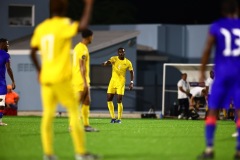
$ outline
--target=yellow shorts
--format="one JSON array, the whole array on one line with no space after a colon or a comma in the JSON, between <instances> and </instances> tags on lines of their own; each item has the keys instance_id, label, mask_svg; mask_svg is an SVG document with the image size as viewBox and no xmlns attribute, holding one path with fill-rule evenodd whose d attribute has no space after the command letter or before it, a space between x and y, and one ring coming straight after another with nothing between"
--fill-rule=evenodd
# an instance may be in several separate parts
<instances>
[{"instance_id":1,"label":"yellow shorts","mask_svg":"<svg viewBox=\"0 0 240 160\"><path fill-rule=\"evenodd\" d=\"M49 107L56 108L57 104L59 103L63 106L67 108L67 109L71 107L77 107L78 105L78 103L76 95L73 90L72 83L69 81L64 81L66 82L62 82L50 85L41 85L41 93L42 97L43 107Z\"/></svg>"},{"instance_id":2,"label":"yellow shorts","mask_svg":"<svg viewBox=\"0 0 240 160\"><path fill-rule=\"evenodd\" d=\"M125 87L125 83L119 83L113 80L111 80L108 87L107 93L109 94L113 94L124 95Z\"/></svg>"}]
</instances>

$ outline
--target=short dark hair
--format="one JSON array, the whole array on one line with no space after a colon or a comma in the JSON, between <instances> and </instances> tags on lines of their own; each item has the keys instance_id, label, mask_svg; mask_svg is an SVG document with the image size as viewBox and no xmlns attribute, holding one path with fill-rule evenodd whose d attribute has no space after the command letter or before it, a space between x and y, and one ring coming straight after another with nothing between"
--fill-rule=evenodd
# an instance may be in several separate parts
<instances>
[{"instance_id":1,"label":"short dark hair","mask_svg":"<svg viewBox=\"0 0 240 160\"><path fill-rule=\"evenodd\" d=\"M124 51L125 53L125 49L121 47L122 48L118 48L118 53L120 51Z\"/></svg>"},{"instance_id":2,"label":"short dark hair","mask_svg":"<svg viewBox=\"0 0 240 160\"><path fill-rule=\"evenodd\" d=\"M93 35L93 32L89 29L84 29L82 32L82 37L85 38L89 37Z\"/></svg>"},{"instance_id":3,"label":"short dark hair","mask_svg":"<svg viewBox=\"0 0 240 160\"><path fill-rule=\"evenodd\" d=\"M5 42L9 41L5 38L0 38L0 43Z\"/></svg>"},{"instance_id":4,"label":"short dark hair","mask_svg":"<svg viewBox=\"0 0 240 160\"><path fill-rule=\"evenodd\" d=\"M237 12L238 8L238 2L235 0L222 0L221 3L221 8L222 14L233 14Z\"/></svg>"}]
</instances>

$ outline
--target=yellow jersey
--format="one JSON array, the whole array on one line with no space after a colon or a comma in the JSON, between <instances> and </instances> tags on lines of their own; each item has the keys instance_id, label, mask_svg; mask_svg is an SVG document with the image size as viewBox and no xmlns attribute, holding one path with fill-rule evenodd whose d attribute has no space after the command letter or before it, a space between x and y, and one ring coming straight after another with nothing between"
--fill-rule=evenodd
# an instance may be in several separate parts
<instances>
[{"instance_id":1,"label":"yellow jersey","mask_svg":"<svg viewBox=\"0 0 240 160\"><path fill-rule=\"evenodd\" d=\"M126 58L123 59L125 60L121 60L117 57L119 56L114 56L109 59L110 63L111 61L112 67L112 75L111 80L113 80L118 83L122 84L123 83L125 84L126 71L129 70L129 71L133 70L132 64L131 61Z\"/></svg>"},{"instance_id":2,"label":"yellow jersey","mask_svg":"<svg viewBox=\"0 0 240 160\"><path fill-rule=\"evenodd\" d=\"M54 17L45 20L37 26L32 37L31 42L31 48L38 48L40 52L41 56L41 66L40 81L42 84L47 83L53 83L60 82L71 79L72 71L71 66L72 68L71 61L71 55L70 55L72 44L72 38L77 34L78 28L78 22L72 22L69 18L63 17Z\"/></svg>"},{"instance_id":3,"label":"yellow jersey","mask_svg":"<svg viewBox=\"0 0 240 160\"><path fill-rule=\"evenodd\" d=\"M88 85L90 82L90 57L88 49L86 45L80 42L75 46L73 54L73 59L72 76L72 81L75 86L77 86L84 83L83 78L80 69L80 60L84 60L85 61L86 75L85 75Z\"/></svg>"}]
</instances>

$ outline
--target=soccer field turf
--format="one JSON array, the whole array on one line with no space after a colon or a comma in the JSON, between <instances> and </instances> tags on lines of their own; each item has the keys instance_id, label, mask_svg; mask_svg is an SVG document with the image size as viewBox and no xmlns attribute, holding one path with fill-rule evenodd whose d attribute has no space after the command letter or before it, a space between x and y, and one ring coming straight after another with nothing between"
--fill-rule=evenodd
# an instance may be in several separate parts
<instances>
[{"instance_id":1,"label":"soccer field turf","mask_svg":"<svg viewBox=\"0 0 240 160\"><path fill-rule=\"evenodd\" d=\"M204 138L204 120L181 120L159 119L123 119L122 124L110 124L110 119L104 118L91 118L90 122L92 126L100 129L100 132L90 133L86 133L87 145L88 151L101 155L103 160L194 160L203 150L205 145ZM5 116L3 121L9 125L7 126L0 126L0 160L42 160L42 149L40 139L40 123L41 117L35 116L23 116L9 117ZM226 160L233 159L233 155L235 152L235 138L230 137L235 130L235 123L232 121L218 121L217 131L215 145L215 159L222 160ZM54 134L55 132L54 145L56 154L60 160L74 160L74 154L71 139L68 130L68 119L65 117L57 117L54 122Z\"/></svg>"}]
</instances>

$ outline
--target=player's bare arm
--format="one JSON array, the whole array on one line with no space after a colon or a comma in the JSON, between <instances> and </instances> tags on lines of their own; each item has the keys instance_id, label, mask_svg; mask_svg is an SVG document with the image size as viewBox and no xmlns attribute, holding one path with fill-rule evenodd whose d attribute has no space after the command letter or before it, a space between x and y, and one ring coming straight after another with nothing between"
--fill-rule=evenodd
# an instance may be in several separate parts
<instances>
[{"instance_id":1,"label":"player's bare arm","mask_svg":"<svg viewBox=\"0 0 240 160\"><path fill-rule=\"evenodd\" d=\"M6 68L9 76L12 82L12 89L15 89L16 87L14 78L13 74L10 63L11 62L7 62L6 64Z\"/></svg>"},{"instance_id":2,"label":"player's bare arm","mask_svg":"<svg viewBox=\"0 0 240 160\"><path fill-rule=\"evenodd\" d=\"M179 87L179 90L187 95L189 95L189 91L186 91L182 88L184 87Z\"/></svg>"},{"instance_id":3,"label":"player's bare arm","mask_svg":"<svg viewBox=\"0 0 240 160\"><path fill-rule=\"evenodd\" d=\"M132 69L130 72L131 80L129 85L129 89L132 90L133 88L133 86L134 82L133 84L134 75L134 71Z\"/></svg>"},{"instance_id":4,"label":"player's bare arm","mask_svg":"<svg viewBox=\"0 0 240 160\"><path fill-rule=\"evenodd\" d=\"M81 59L80 62L80 72L83 78L84 84L84 89L82 93L82 98L80 99L85 99L85 98L87 95L88 91L88 87L89 87L87 83L86 74L86 63L85 59Z\"/></svg>"},{"instance_id":5,"label":"player's bare arm","mask_svg":"<svg viewBox=\"0 0 240 160\"><path fill-rule=\"evenodd\" d=\"M111 64L111 62L110 61L106 61L101 64L104 66L106 66Z\"/></svg>"},{"instance_id":6,"label":"player's bare arm","mask_svg":"<svg viewBox=\"0 0 240 160\"><path fill-rule=\"evenodd\" d=\"M78 31L81 31L87 28L91 17L92 8L94 1L95 0L84 0L85 4L85 5L82 17L81 18L79 21L79 24Z\"/></svg>"},{"instance_id":7,"label":"player's bare arm","mask_svg":"<svg viewBox=\"0 0 240 160\"><path fill-rule=\"evenodd\" d=\"M38 48L31 48L30 57L32 61L33 62L38 74L38 80L39 78L39 77L41 69L40 65L37 59L37 54Z\"/></svg>"}]
</instances>

